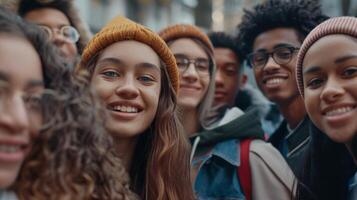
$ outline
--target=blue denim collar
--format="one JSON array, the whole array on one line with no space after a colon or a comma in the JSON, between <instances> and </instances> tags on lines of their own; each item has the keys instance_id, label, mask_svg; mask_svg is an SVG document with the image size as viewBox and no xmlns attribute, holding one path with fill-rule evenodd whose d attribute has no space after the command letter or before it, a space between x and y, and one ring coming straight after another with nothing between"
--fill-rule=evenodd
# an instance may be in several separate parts
<instances>
[{"instance_id":1,"label":"blue denim collar","mask_svg":"<svg viewBox=\"0 0 357 200\"><path fill-rule=\"evenodd\" d=\"M230 164L237 167L240 165L240 156L238 148L241 146L238 142L237 144L237 139L233 139L225 141L224 141L217 144L213 147L213 149L206 154L202 156L200 156L194 159L194 164L198 162L205 162L211 158L212 156L216 156L223 159L229 163Z\"/></svg>"}]
</instances>

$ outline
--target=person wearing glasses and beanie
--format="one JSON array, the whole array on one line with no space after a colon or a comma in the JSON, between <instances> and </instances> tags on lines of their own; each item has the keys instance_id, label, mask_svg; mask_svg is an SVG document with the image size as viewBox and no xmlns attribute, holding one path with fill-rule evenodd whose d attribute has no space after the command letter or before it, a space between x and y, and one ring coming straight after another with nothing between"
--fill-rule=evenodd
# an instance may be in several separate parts
<instances>
[{"instance_id":1,"label":"person wearing glasses and beanie","mask_svg":"<svg viewBox=\"0 0 357 200\"><path fill-rule=\"evenodd\" d=\"M296 84L294 67L296 63L297 53L305 37L314 27L327 18L322 12L319 4L313 0L293 0L289 1L281 0L269 0L257 5L251 10L246 10L242 18L242 22L238 26L238 41L242 48L243 54L246 58L250 67L252 67L258 87L268 99L277 105L284 119L280 126L271 136L269 140L280 152L286 159L286 160L296 175L300 169L299 165L306 147L310 140L307 129L307 118L303 100L300 95Z\"/></svg>"},{"instance_id":2,"label":"person wearing glasses and beanie","mask_svg":"<svg viewBox=\"0 0 357 200\"><path fill-rule=\"evenodd\" d=\"M304 167L304 174L300 178L301 183L298 187L298 199L304 200L321 199L327 200L344 199L353 200L357 199L357 176L356 172L357 160L357 41L357 18L353 17L336 17L328 20L317 26L306 38L299 51L296 68L296 79L302 97L303 97L307 112L313 124L310 130L312 141L310 144Z\"/></svg>"},{"instance_id":3,"label":"person wearing glasses and beanie","mask_svg":"<svg viewBox=\"0 0 357 200\"><path fill-rule=\"evenodd\" d=\"M62 56L67 62L74 63L78 62L84 48L91 36L91 34L86 24L80 19L78 10L74 6L74 0L18 0L18 14L25 19L38 25L46 32L51 42L58 47Z\"/></svg>"},{"instance_id":4,"label":"person wearing glasses and beanie","mask_svg":"<svg viewBox=\"0 0 357 200\"><path fill-rule=\"evenodd\" d=\"M223 51L216 51L207 35L194 25L178 24L163 29L159 34L164 39L175 56L180 75L180 82L178 92L178 101L179 115L187 135L191 140L193 146L191 154L191 166L193 174L192 178L196 195L198 200L213 199L238 199L257 200L261 199L278 200L289 199L293 194L294 176L286 162L276 149L262 140L263 134L258 116L254 111L245 114L239 109L233 106L235 95L228 95L223 98L214 99L215 87L218 79L222 78L224 72L228 66L222 66L219 61L219 69L216 74L215 58ZM225 81L230 82L231 89L239 89L233 85L238 82L235 75L231 77L225 77ZM238 74L238 66L235 65L233 71ZM234 58L232 62L238 65L239 61ZM243 141L251 141L250 145L243 144ZM217 87L221 92L223 88Z\"/></svg>"}]
</instances>

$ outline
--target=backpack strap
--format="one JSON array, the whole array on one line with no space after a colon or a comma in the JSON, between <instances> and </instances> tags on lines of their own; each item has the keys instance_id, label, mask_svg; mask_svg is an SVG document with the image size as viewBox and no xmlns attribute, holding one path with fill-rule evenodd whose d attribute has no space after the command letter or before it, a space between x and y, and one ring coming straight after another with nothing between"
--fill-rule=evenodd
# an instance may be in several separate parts
<instances>
[{"instance_id":1,"label":"backpack strap","mask_svg":"<svg viewBox=\"0 0 357 200\"><path fill-rule=\"evenodd\" d=\"M253 139L252 138L248 138L241 141L240 142L240 165L237 169L237 173L239 181L240 179L240 184L243 190L243 192L246 198L246 200L252 200L252 189L251 176L250 161L249 163L250 144Z\"/></svg>"}]
</instances>

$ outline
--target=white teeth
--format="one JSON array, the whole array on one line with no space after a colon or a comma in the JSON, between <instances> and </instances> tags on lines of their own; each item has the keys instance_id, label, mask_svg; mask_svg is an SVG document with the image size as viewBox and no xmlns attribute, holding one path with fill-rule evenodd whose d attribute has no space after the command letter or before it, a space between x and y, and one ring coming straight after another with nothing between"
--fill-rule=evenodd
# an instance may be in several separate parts
<instances>
[{"instance_id":1,"label":"white teeth","mask_svg":"<svg viewBox=\"0 0 357 200\"><path fill-rule=\"evenodd\" d=\"M271 78L273 79L269 79L265 82L268 84L278 84L284 81L284 79L282 78Z\"/></svg>"},{"instance_id":2,"label":"white teeth","mask_svg":"<svg viewBox=\"0 0 357 200\"><path fill-rule=\"evenodd\" d=\"M326 115L329 116L333 116L345 113L350 111L354 108L350 107L340 107L342 108L338 108L327 112Z\"/></svg>"},{"instance_id":3,"label":"white teeth","mask_svg":"<svg viewBox=\"0 0 357 200\"><path fill-rule=\"evenodd\" d=\"M138 112L138 108L137 108L130 106L115 106L113 109L113 110L123 112L132 113L136 113Z\"/></svg>"},{"instance_id":4,"label":"white teeth","mask_svg":"<svg viewBox=\"0 0 357 200\"><path fill-rule=\"evenodd\" d=\"M0 152L11 153L13 153L18 151L22 148L21 147L20 145L11 145L1 144L0 147Z\"/></svg>"}]
</instances>

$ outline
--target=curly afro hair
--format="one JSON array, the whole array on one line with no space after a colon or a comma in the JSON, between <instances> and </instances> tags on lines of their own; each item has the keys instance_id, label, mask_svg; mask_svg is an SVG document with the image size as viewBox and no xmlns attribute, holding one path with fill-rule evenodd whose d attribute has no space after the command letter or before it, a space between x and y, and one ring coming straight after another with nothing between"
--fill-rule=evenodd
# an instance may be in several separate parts
<instances>
[{"instance_id":1,"label":"curly afro hair","mask_svg":"<svg viewBox=\"0 0 357 200\"><path fill-rule=\"evenodd\" d=\"M240 65L243 63L243 55L239 46L236 39L235 38L228 34L224 32L211 32L207 34L212 43L215 49L216 48L227 48L233 51L237 57Z\"/></svg>"},{"instance_id":2,"label":"curly afro hair","mask_svg":"<svg viewBox=\"0 0 357 200\"><path fill-rule=\"evenodd\" d=\"M237 38L240 44L244 56L252 52L252 47L255 39L259 34L277 28L285 27L295 29L298 37L302 42L309 32L316 26L328 18L327 16L323 14L318 0L269 0L257 5L251 10L244 10L244 14L242 18L242 22L237 26L239 32Z\"/></svg>"}]
</instances>

